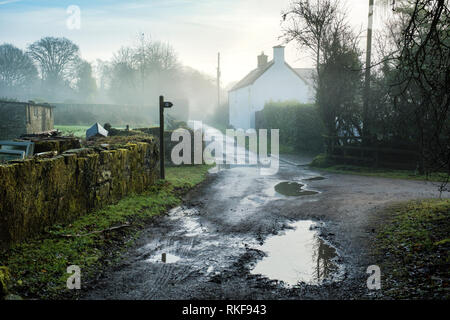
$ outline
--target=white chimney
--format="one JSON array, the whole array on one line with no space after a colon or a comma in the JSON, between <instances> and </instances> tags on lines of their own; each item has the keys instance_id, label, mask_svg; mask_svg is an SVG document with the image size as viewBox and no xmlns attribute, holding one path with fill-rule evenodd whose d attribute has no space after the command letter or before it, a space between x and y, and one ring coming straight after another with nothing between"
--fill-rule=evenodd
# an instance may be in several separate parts
<instances>
[{"instance_id":1,"label":"white chimney","mask_svg":"<svg viewBox=\"0 0 450 320\"><path fill-rule=\"evenodd\" d=\"M273 51L274 63L276 64L283 63L285 62L284 57L284 46L279 45L273 47Z\"/></svg>"}]
</instances>

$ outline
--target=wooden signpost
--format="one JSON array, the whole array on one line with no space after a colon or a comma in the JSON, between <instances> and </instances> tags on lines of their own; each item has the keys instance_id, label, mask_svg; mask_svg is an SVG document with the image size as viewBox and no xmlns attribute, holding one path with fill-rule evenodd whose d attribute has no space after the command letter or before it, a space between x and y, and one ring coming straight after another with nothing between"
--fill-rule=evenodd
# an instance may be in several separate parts
<instances>
[{"instance_id":1,"label":"wooden signpost","mask_svg":"<svg viewBox=\"0 0 450 320\"><path fill-rule=\"evenodd\" d=\"M160 177L161 179L165 179L165 175L164 152L164 108L170 108L174 105L172 103L168 101L164 101L164 97L160 95L159 99L160 117Z\"/></svg>"}]
</instances>

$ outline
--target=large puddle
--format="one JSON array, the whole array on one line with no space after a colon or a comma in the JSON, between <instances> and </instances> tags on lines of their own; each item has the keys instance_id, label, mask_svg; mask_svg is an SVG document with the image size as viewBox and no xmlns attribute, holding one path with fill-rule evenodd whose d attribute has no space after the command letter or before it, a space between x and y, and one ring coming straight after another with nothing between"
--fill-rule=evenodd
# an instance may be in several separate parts
<instances>
[{"instance_id":1,"label":"large puddle","mask_svg":"<svg viewBox=\"0 0 450 320\"><path fill-rule=\"evenodd\" d=\"M260 274L270 279L281 280L290 286L294 286L301 282L314 285L320 285L323 281L337 279L340 269L336 261L337 257L336 249L329 245L324 241L318 237L318 231L315 229L316 223L309 220L301 220L290 225L293 229L288 229L284 234L270 237L265 242L259 249L265 252L268 255L258 262L255 267L251 272L253 274Z\"/></svg>"},{"instance_id":2,"label":"large puddle","mask_svg":"<svg viewBox=\"0 0 450 320\"><path fill-rule=\"evenodd\" d=\"M301 189L305 186L304 185L296 182L282 182L275 185L275 191L283 195L288 196L301 196L317 194L319 192L315 191Z\"/></svg>"}]
</instances>

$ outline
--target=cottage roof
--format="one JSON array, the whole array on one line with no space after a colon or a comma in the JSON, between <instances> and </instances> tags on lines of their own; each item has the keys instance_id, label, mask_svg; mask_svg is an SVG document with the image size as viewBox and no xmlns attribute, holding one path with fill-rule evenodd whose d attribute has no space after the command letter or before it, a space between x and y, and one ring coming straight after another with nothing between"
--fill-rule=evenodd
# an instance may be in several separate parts
<instances>
[{"instance_id":1,"label":"cottage roof","mask_svg":"<svg viewBox=\"0 0 450 320\"><path fill-rule=\"evenodd\" d=\"M269 62L262 68L257 68L253 70L237 83L229 90L233 91L247 86L253 84L256 79L257 79L267 70L274 64L273 60Z\"/></svg>"},{"instance_id":2,"label":"cottage roof","mask_svg":"<svg viewBox=\"0 0 450 320\"><path fill-rule=\"evenodd\" d=\"M233 91L253 84L256 80L274 64L274 62L272 59L267 65L262 68L257 68L253 70L231 88L229 91ZM309 68L293 68L285 62L285 64L307 84L312 86L313 82L313 75L316 70Z\"/></svg>"},{"instance_id":3,"label":"cottage roof","mask_svg":"<svg viewBox=\"0 0 450 320\"><path fill-rule=\"evenodd\" d=\"M313 86L314 76L316 74L316 70L312 68L294 68L295 72L310 85Z\"/></svg>"}]
</instances>

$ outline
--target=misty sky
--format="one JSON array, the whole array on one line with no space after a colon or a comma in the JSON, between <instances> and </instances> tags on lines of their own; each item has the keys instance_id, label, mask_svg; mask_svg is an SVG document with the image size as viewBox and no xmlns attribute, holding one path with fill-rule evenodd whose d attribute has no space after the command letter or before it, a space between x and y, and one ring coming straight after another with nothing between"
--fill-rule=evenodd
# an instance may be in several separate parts
<instances>
[{"instance_id":1,"label":"misty sky","mask_svg":"<svg viewBox=\"0 0 450 320\"><path fill-rule=\"evenodd\" d=\"M239 80L252 69L256 67L256 57L262 50L272 58L272 46L280 44L280 12L288 6L290 0L139 0L129 1L107 0L82 1L50 0L0 0L0 43L11 43L23 49L30 43L44 36L67 37L80 46L82 57L93 63L97 58L105 60L110 59L115 51L123 45L132 45L137 43L140 32L155 40L167 41L175 48L182 63L214 76L217 60L217 51L221 52L222 76L224 84ZM343 0L349 11L352 24L357 28L366 27L368 7L368 0ZM286 59L293 67L311 67L312 63L308 56L299 52L293 43L286 47ZM65 23L68 17L67 8L71 5L78 5L81 11L81 29L70 30Z\"/></svg>"}]
</instances>

